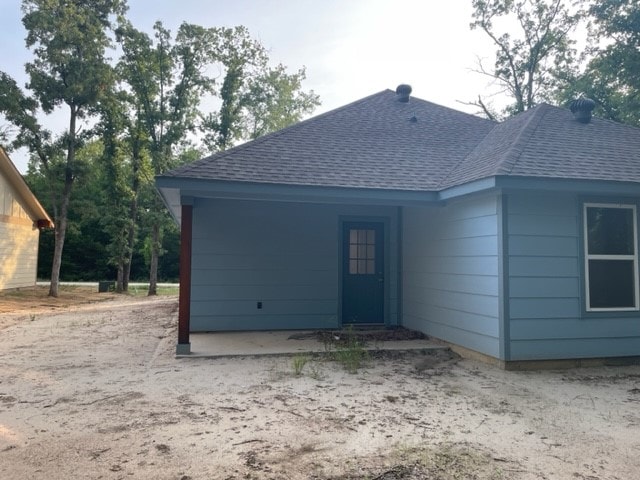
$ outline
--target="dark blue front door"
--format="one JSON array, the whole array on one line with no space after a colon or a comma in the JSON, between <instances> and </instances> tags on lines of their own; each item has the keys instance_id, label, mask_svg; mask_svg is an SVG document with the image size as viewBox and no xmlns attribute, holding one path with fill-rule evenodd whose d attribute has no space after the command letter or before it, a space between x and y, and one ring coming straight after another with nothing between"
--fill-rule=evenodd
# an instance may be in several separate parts
<instances>
[{"instance_id":1,"label":"dark blue front door","mask_svg":"<svg viewBox=\"0 0 640 480\"><path fill-rule=\"evenodd\" d=\"M343 281L342 324L384 324L384 224L380 222L344 222L343 227L343 263L342 267Z\"/></svg>"}]
</instances>

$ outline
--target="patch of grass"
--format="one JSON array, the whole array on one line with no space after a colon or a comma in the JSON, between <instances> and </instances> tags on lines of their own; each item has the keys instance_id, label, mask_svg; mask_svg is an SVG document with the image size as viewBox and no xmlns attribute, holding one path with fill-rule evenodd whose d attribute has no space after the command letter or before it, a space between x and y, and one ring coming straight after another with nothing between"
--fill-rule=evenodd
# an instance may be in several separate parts
<instances>
[{"instance_id":1,"label":"patch of grass","mask_svg":"<svg viewBox=\"0 0 640 480\"><path fill-rule=\"evenodd\" d=\"M355 374L369 358L369 353L365 348L365 344L355 335L352 328L349 328L344 334L345 337L333 354L334 359L344 367L347 372Z\"/></svg>"},{"instance_id":2,"label":"patch of grass","mask_svg":"<svg viewBox=\"0 0 640 480\"><path fill-rule=\"evenodd\" d=\"M299 376L301 375L304 368L307 363L308 363L309 359L306 355L297 355L293 357L292 361L292 365L294 373L294 375Z\"/></svg>"},{"instance_id":3,"label":"patch of grass","mask_svg":"<svg viewBox=\"0 0 640 480\"><path fill-rule=\"evenodd\" d=\"M347 372L355 374L362 367L363 363L367 360L368 356L367 352L365 350L353 349L341 349L334 352L334 359L343 366Z\"/></svg>"},{"instance_id":4,"label":"patch of grass","mask_svg":"<svg viewBox=\"0 0 640 480\"><path fill-rule=\"evenodd\" d=\"M339 363L350 373L356 373L370 357L369 352L365 349L366 342L361 334L353 329L350 325L347 329L341 331L321 332L320 338L323 342L325 352L330 353L330 358Z\"/></svg>"},{"instance_id":5,"label":"patch of grass","mask_svg":"<svg viewBox=\"0 0 640 480\"><path fill-rule=\"evenodd\" d=\"M156 291L158 296L167 295L178 295L179 291L179 286L172 286L168 287L164 286L158 286ZM136 296L147 296L148 292L148 286L130 286L128 291L129 295Z\"/></svg>"}]
</instances>

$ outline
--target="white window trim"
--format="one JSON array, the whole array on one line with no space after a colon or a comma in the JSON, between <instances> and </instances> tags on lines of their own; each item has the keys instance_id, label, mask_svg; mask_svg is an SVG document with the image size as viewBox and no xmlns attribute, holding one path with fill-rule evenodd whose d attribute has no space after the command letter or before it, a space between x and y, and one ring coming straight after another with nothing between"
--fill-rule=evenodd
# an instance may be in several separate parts
<instances>
[{"instance_id":1,"label":"white window trim","mask_svg":"<svg viewBox=\"0 0 640 480\"><path fill-rule=\"evenodd\" d=\"M585 287L586 312L612 312L639 311L639 283L638 260L637 233L636 205L631 204L601 203L585 203L583 207L583 223L584 257ZM608 255L596 254L590 255L588 251L588 238L587 209L591 207L600 208L608 208L631 209L633 218L633 235L634 255ZM590 279L589 266L589 260L633 260L634 282L634 307L592 308L590 305L590 288L589 283Z\"/></svg>"}]
</instances>

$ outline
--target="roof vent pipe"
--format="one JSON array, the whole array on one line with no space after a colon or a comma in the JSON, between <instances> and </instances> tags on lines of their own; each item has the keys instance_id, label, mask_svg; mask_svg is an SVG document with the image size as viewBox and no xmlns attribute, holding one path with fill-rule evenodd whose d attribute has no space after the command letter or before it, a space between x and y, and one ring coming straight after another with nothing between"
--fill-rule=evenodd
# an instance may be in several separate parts
<instances>
[{"instance_id":1,"label":"roof vent pipe","mask_svg":"<svg viewBox=\"0 0 640 480\"><path fill-rule=\"evenodd\" d=\"M589 123L592 117L592 112L595 107L595 101L586 97L582 96L572 101L569 106L570 110L573 114L575 119L580 122L585 124Z\"/></svg>"},{"instance_id":2,"label":"roof vent pipe","mask_svg":"<svg viewBox=\"0 0 640 480\"><path fill-rule=\"evenodd\" d=\"M410 85L406 84L401 84L397 86L396 91L398 101L405 103L408 103L412 89Z\"/></svg>"}]
</instances>

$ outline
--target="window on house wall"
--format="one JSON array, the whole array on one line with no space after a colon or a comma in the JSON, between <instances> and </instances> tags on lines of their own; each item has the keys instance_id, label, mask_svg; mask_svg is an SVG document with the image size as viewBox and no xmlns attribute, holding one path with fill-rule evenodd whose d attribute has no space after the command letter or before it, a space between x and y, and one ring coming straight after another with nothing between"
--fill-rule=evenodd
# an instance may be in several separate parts
<instances>
[{"instance_id":1,"label":"window on house wall","mask_svg":"<svg viewBox=\"0 0 640 480\"><path fill-rule=\"evenodd\" d=\"M636 208L634 205L604 204L589 203L584 205L585 280L586 290L586 311L623 311L638 310L638 266Z\"/></svg>"}]
</instances>

